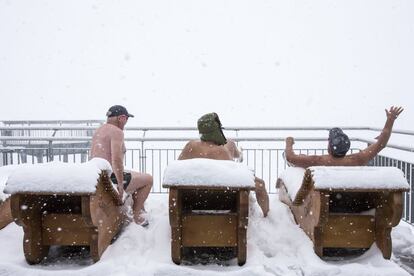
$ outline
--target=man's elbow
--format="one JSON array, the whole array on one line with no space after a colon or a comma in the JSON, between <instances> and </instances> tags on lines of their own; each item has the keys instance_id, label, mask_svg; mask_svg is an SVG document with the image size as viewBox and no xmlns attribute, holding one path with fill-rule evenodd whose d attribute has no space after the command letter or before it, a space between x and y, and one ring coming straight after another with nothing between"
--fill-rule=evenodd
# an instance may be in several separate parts
<instances>
[{"instance_id":1,"label":"man's elbow","mask_svg":"<svg viewBox=\"0 0 414 276\"><path fill-rule=\"evenodd\" d=\"M289 151L285 151L285 157L286 161L290 162L291 163L295 161L294 158L295 160L295 155L294 153Z\"/></svg>"}]
</instances>

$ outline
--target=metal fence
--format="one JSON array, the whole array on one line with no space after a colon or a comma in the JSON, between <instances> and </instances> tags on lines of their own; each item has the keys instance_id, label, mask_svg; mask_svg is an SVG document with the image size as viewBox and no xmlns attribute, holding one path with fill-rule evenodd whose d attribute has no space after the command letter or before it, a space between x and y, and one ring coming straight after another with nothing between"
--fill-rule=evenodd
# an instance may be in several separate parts
<instances>
[{"instance_id":1,"label":"metal fence","mask_svg":"<svg viewBox=\"0 0 414 276\"><path fill-rule=\"evenodd\" d=\"M14 135L0 135L0 166L12 164L48 162L54 160L65 162L84 162L88 160L89 150L90 134L98 125L85 125L83 120L81 126L43 125L0 125L0 132ZM277 178L287 165L283 157L284 147L284 136L275 136L279 133L285 131L300 138L295 138L299 148L294 150L298 153L310 155L320 155L326 153L326 132L331 127L301 127L293 128L289 127L279 128L264 127L260 128L244 127L228 127L225 131L226 135L236 141L239 146L243 147L243 162L254 170L255 174L266 182L268 193L277 193L275 186ZM188 140L197 138L196 128L174 127L134 127L125 129L126 145L127 149L124 162L126 168L131 168L138 171L151 174L154 178L153 193L164 193L168 190L162 187L163 172L170 162L177 159L183 147ZM411 188L413 184L413 164L394 158L382 156L378 156L369 163L373 166L392 166L400 168L405 174ZM403 219L410 223L414 223L414 208L412 192L404 193L404 210ZM360 145L351 149L352 154L374 141L357 136L350 137L354 144ZM388 147L396 150L414 155L414 149L408 146L388 144ZM344 127L345 130L354 131L378 131L378 128L358 127ZM399 130L393 132L403 135L414 136L414 132ZM322 131L324 136L302 137L307 134ZM27 133L36 133L32 137ZM56 135L50 136L51 131ZM301 134L295 135L295 131ZM247 135L251 133L257 136ZM158 136L154 137L155 132Z\"/></svg>"}]
</instances>

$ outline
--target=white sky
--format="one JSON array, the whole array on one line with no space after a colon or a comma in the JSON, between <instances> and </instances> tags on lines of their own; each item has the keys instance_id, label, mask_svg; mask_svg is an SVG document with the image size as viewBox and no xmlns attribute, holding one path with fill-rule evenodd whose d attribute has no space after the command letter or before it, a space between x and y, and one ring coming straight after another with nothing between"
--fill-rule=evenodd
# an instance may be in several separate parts
<instances>
[{"instance_id":1,"label":"white sky","mask_svg":"<svg viewBox=\"0 0 414 276\"><path fill-rule=\"evenodd\" d=\"M202 0L100 1L76 0L60 1L0 0L0 120L13 119L103 119L109 105L123 104L136 116L128 125L174 125L193 126L200 115L213 111L218 112L224 125L274 126L339 125L365 125L381 127L385 120L384 108L393 105L403 105L406 109L394 127L414 130L414 80L413 75L414 53L414 1L376 0L366 1L348 0L340 1Z\"/></svg>"}]
</instances>

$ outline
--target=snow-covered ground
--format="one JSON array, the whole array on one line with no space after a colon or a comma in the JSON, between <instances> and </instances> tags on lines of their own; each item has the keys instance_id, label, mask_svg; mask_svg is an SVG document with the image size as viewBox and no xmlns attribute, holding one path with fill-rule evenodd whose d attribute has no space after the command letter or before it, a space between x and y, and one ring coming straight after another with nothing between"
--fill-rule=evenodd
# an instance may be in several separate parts
<instances>
[{"instance_id":1,"label":"snow-covered ground","mask_svg":"<svg viewBox=\"0 0 414 276\"><path fill-rule=\"evenodd\" d=\"M112 275L242 275L250 276L277 275L377 275L410 275L393 261L398 261L394 255L392 261L384 260L380 252L375 245L363 255L355 259L340 261L323 261L314 254L311 242L300 228L293 222L293 218L287 206L281 203L275 195L271 195L271 209L268 218L262 218L260 209L251 196L250 218L248 230L248 253L246 265L239 267L234 260L227 267L215 264L205 265L182 265L178 266L172 263L170 255L170 229L168 219L168 196L164 194L151 194L146 205L150 221L150 227L144 228L131 224L126 227L116 241L107 249L98 263L92 265L88 257L78 257L73 260L57 258L42 265L31 266L25 263L22 248L22 241L23 231L19 226L12 224L0 231L0 275ZM412 227L402 222L393 231L393 251L403 255L409 256L414 254L414 235Z\"/></svg>"}]
</instances>

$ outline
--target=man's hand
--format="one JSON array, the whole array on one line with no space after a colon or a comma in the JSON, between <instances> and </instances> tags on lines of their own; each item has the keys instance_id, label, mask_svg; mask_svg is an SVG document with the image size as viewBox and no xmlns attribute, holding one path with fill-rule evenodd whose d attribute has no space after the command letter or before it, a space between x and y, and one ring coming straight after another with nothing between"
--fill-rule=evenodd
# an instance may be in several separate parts
<instances>
[{"instance_id":1,"label":"man's hand","mask_svg":"<svg viewBox=\"0 0 414 276\"><path fill-rule=\"evenodd\" d=\"M390 110L385 109L386 114L387 118L388 119L393 121L402 113L404 109L401 107L397 107L391 106Z\"/></svg>"},{"instance_id":2,"label":"man's hand","mask_svg":"<svg viewBox=\"0 0 414 276\"><path fill-rule=\"evenodd\" d=\"M295 142L294 143L294 138L292 137L287 137L285 141L286 141L286 146L289 147L293 146Z\"/></svg>"}]
</instances>

